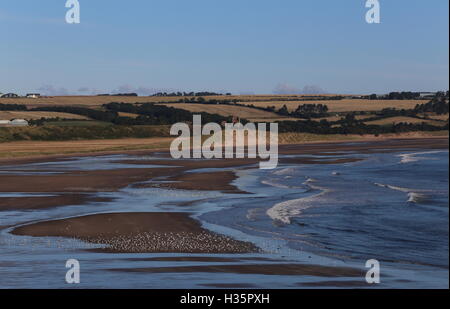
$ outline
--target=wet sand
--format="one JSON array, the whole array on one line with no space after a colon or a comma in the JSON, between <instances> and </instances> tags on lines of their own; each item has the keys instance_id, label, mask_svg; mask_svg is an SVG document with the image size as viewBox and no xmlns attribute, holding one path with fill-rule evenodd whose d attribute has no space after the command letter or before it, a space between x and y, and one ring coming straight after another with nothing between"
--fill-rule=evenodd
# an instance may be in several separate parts
<instances>
[{"instance_id":1,"label":"wet sand","mask_svg":"<svg viewBox=\"0 0 450 309\"><path fill-rule=\"evenodd\" d=\"M84 216L60 220L46 221L15 228L11 233L15 235L24 235L36 237L61 237L74 238L91 243L108 245L103 251L119 253L239 253L259 252L253 244L232 239L209 231L202 228L200 222L191 218L186 213L110 213Z\"/></svg>"},{"instance_id":2,"label":"wet sand","mask_svg":"<svg viewBox=\"0 0 450 309\"><path fill-rule=\"evenodd\" d=\"M89 202L108 202L112 199L104 198L99 198L91 195L81 194L60 194L55 196L33 197L5 197L1 198L0 207L0 211L15 210L24 210L41 209L64 206L68 206L83 205Z\"/></svg>"},{"instance_id":3,"label":"wet sand","mask_svg":"<svg viewBox=\"0 0 450 309\"><path fill-rule=\"evenodd\" d=\"M208 265L196 266L162 267L137 268L111 269L113 271L130 272L147 273L151 274L158 273L226 273L244 274L267 275L298 276L336 277L363 277L363 270L346 267L337 267L303 264L286 264L258 264L224 265Z\"/></svg>"},{"instance_id":4,"label":"wet sand","mask_svg":"<svg viewBox=\"0 0 450 309\"><path fill-rule=\"evenodd\" d=\"M174 262L209 262L236 263L244 261L248 261L281 262L286 262L286 260L282 260L284 261L269 258L259 257L238 257L234 258L228 257L220 257L214 256L208 255L210 256L179 256L163 257L141 258L129 258L125 260L129 261L140 262L144 261L149 262L153 261Z\"/></svg>"},{"instance_id":5,"label":"wet sand","mask_svg":"<svg viewBox=\"0 0 450 309\"><path fill-rule=\"evenodd\" d=\"M285 154L320 154L328 152L340 152L344 151L348 152L371 153L386 153L408 148L415 149L449 149L449 140L446 136L445 138L435 138L415 139L411 138L405 139L390 139L378 141L356 141L345 143L328 143L285 145L280 146L280 153Z\"/></svg>"},{"instance_id":6,"label":"wet sand","mask_svg":"<svg viewBox=\"0 0 450 309\"><path fill-rule=\"evenodd\" d=\"M320 164L322 165L339 164L357 162L363 160L359 158L349 158L327 159L323 159L301 158L285 158L280 160L281 163L290 164Z\"/></svg>"},{"instance_id":7,"label":"wet sand","mask_svg":"<svg viewBox=\"0 0 450 309\"><path fill-rule=\"evenodd\" d=\"M372 286L363 280L359 281L355 280L353 281L330 281L308 282L301 282L296 284L296 286L306 288L368 288Z\"/></svg>"},{"instance_id":8,"label":"wet sand","mask_svg":"<svg viewBox=\"0 0 450 309\"><path fill-rule=\"evenodd\" d=\"M225 193L248 193L238 189L238 188L231 184L237 177L233 171L224 171L222 172L191 173L185 174L181 174L167 178L166 181L174 182L172 183L145 184L134 186L139 188L148 187L156 187L174 189L208 191L219 191Z\"/></svg>"}]
</instances>

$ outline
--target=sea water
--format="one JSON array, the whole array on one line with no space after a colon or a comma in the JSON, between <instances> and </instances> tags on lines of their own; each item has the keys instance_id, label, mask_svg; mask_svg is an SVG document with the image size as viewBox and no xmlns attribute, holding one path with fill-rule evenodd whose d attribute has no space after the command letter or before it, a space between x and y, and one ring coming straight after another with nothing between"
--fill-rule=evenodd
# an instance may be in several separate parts
<instances>
[{"instance_id":1,"label":"sea water","mask_svg":"<svg viewBox=\"0 0 450 309\"><path fill-rule=\"evenodd\" d=\"M448 288L448 150L420 151L408 149L403 151L374 154L336 154L337 157L358 157L360 161L341 164L312 164L280 165L276 170L262 170L254 168L233 169L239 177L233 184L249 194L229 194L214 192L171 190L156 188L137 189L131 186L114 193L99 193L100 197L113 197L114 201L38 210L8 211L0 213L0 225L17 225L46 220L106 212L163 211L189 212L193 217L199 219L205 227L241 240L253 242L263 250L261 254L218 255L222 257L246 258L239 263L262 263L254 257L270 259L279 262L351 267L364 269L366 260L377 259L381 266L381 288ZM250 284L255 287L296 288L300 283L328 281L318 277L222 273L164 273L152 274L112 271L125 268L213 265L212 262L153 261L149 258L159 257L198 256L187 254L120 254L91 252L86 250L95 246L76 240L61 238L36 238L10 235L12 227L0 230L0 288L199 288L218 283L230 286ZM75 165L90 169L93 164L111 168L122 168L122 164L114 163L115 157L86 157L69 161L68 169L73 170ZM81 265L81 283L75 287L65 284L65 260L77 258ZM51 169L52 164L28 165L24 173ZM58 171L64 171L64 164L55 163ZM176 203L190 201L189 206L180 206ZM362 276L360 287L366 287ZM351 280L345 278L329 280Z\"/></svg>"}]
</instances>

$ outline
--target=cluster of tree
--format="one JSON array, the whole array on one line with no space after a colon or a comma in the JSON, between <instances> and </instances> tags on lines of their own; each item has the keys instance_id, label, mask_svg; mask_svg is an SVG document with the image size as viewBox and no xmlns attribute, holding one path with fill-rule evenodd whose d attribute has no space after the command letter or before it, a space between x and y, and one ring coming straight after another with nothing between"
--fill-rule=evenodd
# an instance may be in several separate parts
<instances>
[{"instance_id":1,"label":"cluster of tree","mask_svg":"<svg viewBox=\"0 0 450 309\"><path fill-rule=\"evenodd\" d=\"M307 104L299 105L297 109L290 113L286 105L277 110L275 106L270 106L264 107L260 106L256 106L253 104L248 105L240 103L237 99L227 100L210 99L208 100L202 97L193 97L191 98L183 98L176 102L177 103L203 104L210 105L218 105L216 104L239 106L243 107L247 107L270 112L276 113L282 116L288 116L307 119L312 118L317 118L324 117L328 115L328 107L323 104Z\"/></svg>"},{"instance_id":2,"label":"cluster of tree","mask_svg":"<svg viewBox=\"0 0 450 309\"><path fill-rule=\"evenodd\" d=\"M376 115L378 119L392 117L400 116L415 117L417 116L417 112L415 110L411 109L403 109L389 108L385 108L380 111L378 111L374 114Z\"/></svg>"},{"instance_id":3,"label":"cluster of tree","mask_svg":"<svg viewBox=\"0 0 450 309\"><path fill-rule=\"evenodd\" d=\"M368 96L363 97L364 99L375 100L411 100L420 99L420 93L418 92L412 92L408 91L410 92L390 92L390 93L386 95L382 95L372 94Z\"/></svg>"},{"instance_id":4,"label":"cluster of tree","mask_svg":"<svg viewBox=\"0 0 450 309\"><path fill-rule=\"evenodd\" d=\"M231 100L227 99L217 100L219 99L206 99L203 97L185 97L187 98L179 99L180 100L173 102L176 103L180 103L199 104L214 104L234 105L238 104L238 100L236 99Z\"/></svg>"},{"instance_id":5,"label":"cluster of tree","mask_svg":"<svg viewBox=\"0 0 450 309\"><path fill-rule=\"evenodd\" d=\"M203 91L205 92L173 92L169 93L165 92L160 92L153 94L153 96L158 97L173 97L182 96L186 97L187 96L191 97L196 96L221 96L224 94L212 92ZM226 93L227 96L231 95L231 93Z\"/></svg>"},{"instance_id":6,"label":"cluster of tree","mask_svg":"<svg viewBox=\"0 0 450 309\"><path fill-rule=\"evenodd\" d=\"M0 142L27 140L58 141L64 140L97 139L106 139L127 138L131 137L136 138L165 137L169 135L170 126L112 126L78 126L74 127L70 126L39 126L16 128L8 127L0 128Z\"/></svg>"},{"instance_id":7,"label":"cluster of tree","mask_svg":"<svg viewBox=\"0 0 450 309\"><path fill-rule=\"evenodd\" d=\"M429 102L425 104L417 104L414 110L417 113L425 113L430 112L438 114L438 115L447 114L449 113L449 104L445 97L443 96L437 96L434 98Z\"/></svg>"},{"instance_id":8,"label":"cluster of tree","mask_svg":"<svg viewBox=\"0 0 450 309\"><path fill-rule=\"evenodd\" d=\"M307 119L324 117L328 115L328 106L323 104L302 104L304 105L299 105L295 111L291 112L289 112L289 111L286 105L285 105L277 111L278 114L284 116L288 116Z\"/></svg>"},{"instance_id":9,"label":"cluster of tree","mask_svg":"<svg viewBox=\"0 0 450 309\"><path fill-rule=\"evenodd\" d=\"M261 99L255 98L239 98L239 100L235 99L231 100L227 99L221 100L212 99L208 100L200 96L223 96L223 94L201 92L197 93L191 92L192 93L180 92L175 93L159 93L152 95L157 97L162 96L172 97L181 96L185 97L185 98L170 102L164 102L167 103L184 103L217 104L235 104L239 102L261 102L284 101L316 101L341 100L345 98L342 96L279 96ZM227 93L226 96L231 96L231 93Z\"/></svg>"},{"instance_id":10,"label":"cluster of tree","mask_svg":"<svg viewBox=\"0 0 450 309\"><path fill-rule=\"evenodd\" d=\"M102 106L107 110L117 113L122 112L131 113L140 115L136 118L124 117L117 117L114 121L115 124L126 125L136 125L173 124L179 122L191 122L193 118L194 113L189 111L152 103L135 104L125 103L109 103ZM204 112L200 113L203 122L213 122L220 123L223 121L228 121L228 118L215 114L211 114Z\"/></svg>"},{"instance_id":11,"label":"cluster of tree","mask_svg":"<svg viewBox=\"0 0 450 309\"><path fill-rule=\"evenodd\" d=\"M32 119L28 120L29 125L32 126L42 126L47 123L52 122L66 122L75 121L79 122L84 121L89 122L89 120L72 119L66 118L54 117L50 118L42 117L39 119Z\"/></svg>"},{"instance_id":12,"label":"cluster of tree","mask_svg":"<svg viewBox=\"0 0 450 309\"><path fill-rule=\"evenodd\" d=\"M300 95L296 96L278 96L269 98L259 99L255 98L247 99L242 99L239 101L244 102L265 102L278 101L276 102L283 101L287 101L285 102L294 101L306 102L311 101L337 101L342 100L346 97L340 95L336 96L305 96Z\"/></svg>"},{"instance_id":13,"label":"cluster of tree","mask_svg":"<svg viewBox=\"0 0 450 309\"><path fill-rule=\"evenodd\" d=\"M120 93L116 94L99 94L96 96L125 96L132 97L136 97L139 95L136 93Z\"/></svg>"},{"instance_id":14,"label":"cluster of tree","mask_svg":"<svg viewBox=\"0 0 450 309\"><path fill-rule=\"evenodd\" d=\"M91 119L100 121L109 122L118 125L167 125L179 122L191 122L193 118L194 113L185 110L152 103L135 104L125 103L111 103L103 105L104 110L96 110L82 107L66 106L49 106L32 109L34 111L41 111L62 112L85 116ZM220 115L203 112L201 114L203 122L213 122L220 123L229 119ZM135 118L119 116L119 112L133 113L139 115ZM42 120L38 120L32 124L41 125L46 121Z\"/></svg>"},{"instance_id":15,"label":"cluster of tree","mask_svg":"<svg viewBox=\"0 0 450 309\"><path fill-rule=\"evenodd\" d=\"M14 104L4 104L0 103L0 111L23 111L27 110L27 109L26 105Z\"/></svg>"},{"instance_id":16,"label":"cluster of tree","mask_svg":"<svg viewBox=\"0 0 450 309\"><path fill-rule=\"evenodd\" d=\"M448 130L448 122L443 126L436 126L428 124L424 122L415 124L409 123L398 123L384 126L374 125L367 125L360 121L356 120L353 114L350 114L341 121L341 126L333 126L333 123L326 121L328 120L314 121L309 120L303 121L285 121L279 122L279 133L290 132L296 132L320 134L371 134L376 135L386 133L396 133L416 131L431 131Z\"/></svg>"},{"instance_id":17,"label":"cluster of tree","mask_svg":"<svg viewBox=\"0 0 450 309\"><path fill-rule=\"evenodd\" d=\"M390 93L386 95L382 95L372 94L368 96L364 96L362 97L363 99L376 100L413 100L422 99L421 94L420 92L412 92L408 91L410 92L390 92ZM441 92L437 92L434 97L445 98L449 99L449 91L443 92L442 90Z\"/></svg>"}]
</instances>

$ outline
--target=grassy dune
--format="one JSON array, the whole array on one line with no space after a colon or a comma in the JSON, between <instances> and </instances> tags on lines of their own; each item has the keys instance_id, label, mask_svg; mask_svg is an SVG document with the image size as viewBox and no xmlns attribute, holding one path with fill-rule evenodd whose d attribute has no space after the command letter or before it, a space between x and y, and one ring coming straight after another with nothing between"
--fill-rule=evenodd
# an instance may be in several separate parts
<instances>
[{"instance_id":1,"label":"grassy dune","mask_svg":"<svg viewBox=\"0 0 450 309\"><path fill-rule=\"evenodd\" d=\"M0 143L0 159L36 157L52 155L77 154L94 153L109 153L139 150L143 150L168 149L174 137L153 137L151 138L131 138L113 139L91 140L53 141L20 141ZM437 131L435 132L413 132L397 134L382 134L378 137L371 135L325 135L305 133L284 133L280 134L279 139L280 144L297 144L327 142L362 141L380 140L390 138L418 138L441 137L448 137L448 131Z\"/></svg>"},{"instance_id":2,"label":"grassy dune","mask_svg":"<svg viewBox=\"0 0 450 309\"><path fill-rule=\"evenodd\" d=\"M92 153L105 152L125 151L136 150L167 149L170 145L172 138L155 137L153 138L144 138L140 139L136 138L94 140L60 141L22 141L16 142L0 143L0 159L45 156L51 155Z\"/></svg>"},{"instance_id":3,"label":"grassy dune","mask_svg":"<svg viewBox=\"0 0 450 309\"><path fill-rule=\"evenodd\" d=\"M169 136L170 126L125 126L103 125L87 125L91 122L85 121L83 126L77 125L50 125L35 127L4 127L0 128L0 142L42 140L42 141L85 140L116 139L132 137L136 138L165 137Z\"/></svg>"}]
</instances>

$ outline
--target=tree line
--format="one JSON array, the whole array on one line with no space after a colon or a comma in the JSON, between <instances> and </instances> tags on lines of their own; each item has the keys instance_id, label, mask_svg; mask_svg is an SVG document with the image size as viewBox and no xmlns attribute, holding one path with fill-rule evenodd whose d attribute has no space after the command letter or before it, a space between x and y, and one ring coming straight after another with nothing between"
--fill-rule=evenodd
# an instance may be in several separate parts
<instances>
[{"instance_id":1,"label":"tree line","mask_svg":"<svg viewBox=\"0 0 450 309\"><path fill-rule=\"evenodd\" d=\"M4 104L0 103L0 111L26 111L27 109L26 105L14 104Z\"/></svg>"},{"instance_id":2,"label":"tree line","mask_svg":"<svg viewBox=\"0 0 450 309\"><path fill-rule=\"evenodd\" d=\"M83 107L67 106L48 106L31 109L31 111L39 111L58 112L74 114L84 116L94 120L108 122L118 125L132 126L137 125L170 125L179 122L192 122L194 113L185 110L152 103L135 104L127 103L109 103L103 105L103 110L97 110ZM229 118L214 114L203 112L201 114L203 122L214 122L219 123L230 120ZM136 118L120 116L120 111L139 115ZM42 121L35 124L42 124Z\"/></svg>"},{"instance_id":3,"label":"tree line","mask_svg":"<svg viewBox=\"0 0 450 309\"><path fill-rule=\"evenodd\" d=\"M424 122L415 124L402 122L390 125L380 126L382 125L367 125L361 121L356 120L352 114L348 114L346 117L339 121L340 126L334 126L333 123L324 119L320 121L304 120L306 121L283 121L279 122L279 132L282 133L297 132L319 134L366 134L377 135L387 133L396 133L416 131L433 131L448 130L448 122L442 126L436 126L428 124Z\"/></svg>"},{"instance_id":4,"label":"tree line","mask_svg":"<svg viewBox=\"0 0 450 309\"><path fill-rule=\"evenodd\" d=\"M179 97L183 96L185 97L212 96L223 96L223 94L221 93L209 92L206 91L202 92L169 92L171 93L165 92L159 92L152 95L152 96L157 97ZM233 95L231 93L226 93L225 95L229 96Z\"/></svg>"}]
</instances>

